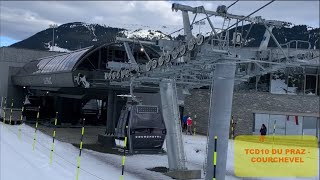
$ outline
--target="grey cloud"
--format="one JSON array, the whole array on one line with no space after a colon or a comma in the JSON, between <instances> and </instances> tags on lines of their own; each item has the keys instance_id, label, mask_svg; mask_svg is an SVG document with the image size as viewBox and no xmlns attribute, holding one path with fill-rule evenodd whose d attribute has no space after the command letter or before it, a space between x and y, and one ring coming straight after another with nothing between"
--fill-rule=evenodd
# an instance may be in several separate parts
<instances>
[{"instance_id":1,"label":"grey cloud","mask_svg":"<svg viewBox=\"0 0 320 180\"><path fill-rule=\"evenodd\" d=\"M0 35L19 40L26 38L44 29L48 28L49 24L55 23L60 24L77 21L81 21L91 23L105 24L111 26L116 26L120 24L171 25L182 25L182 20L181 13L171 11L171 6L172 2L166 1L40 1L18 2L2 1L0 7L1 18L0 25ZM260 15L267 19L272 19L288 21L298 24L306 24L315 27L319 27L319 1L296 1L292 2L288 1L275 1L275 2L255 15ZM240 1L230 9L230 13L246 15L268 2L266 1ZM178 3L194 6L204 5L206 9L216 10L217 6L222 4L229 5L234 1L187 1L183 2L179 1ZM221 24L222 18L212 18L213 22ZM190 15L191 21L194 15ZM198 18L204 17L203 15Z\"/></svg>"}]
</instances>

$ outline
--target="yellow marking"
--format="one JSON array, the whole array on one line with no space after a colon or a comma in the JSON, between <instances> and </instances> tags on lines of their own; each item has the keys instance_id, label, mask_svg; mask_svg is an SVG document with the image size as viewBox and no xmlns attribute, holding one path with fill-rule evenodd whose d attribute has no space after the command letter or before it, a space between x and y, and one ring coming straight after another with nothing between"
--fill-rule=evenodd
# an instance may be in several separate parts
<instances>
[{"instance_id":1,"label":"yellow marking","mask_svg":"<svg viewBox=\"0 0 320 180\"><path fill-rule=\"evenodd\" d=\"M80 163L81 161L80 156L78 156L78 166L80 169Z\"/></svg>"},{"instance_id":2,"label":"yellow marking","mask_svg":"<svg viewBox=\"0 0 320 180\"><path fill-rule=\"evenodd\" d=\"M38 126L38 122L36 122L36 129Z\"/></svg>"},{"instance_id":3,"label":"yellow marking","mask_svg":"<svg viewBox=\"0 0 320 180\"><path fill-rule=\"evenodd\" d=\"M50 157L50 161L49 163L51 166L52 162L52 152L51 150Z\"/></svg>"},{"instance_id":4,"label":"yellow marking","mask_svg":"<svg viewBox=\"0 0 320 180\"><path fill-rule=\"evenodd\" d=\"M54 129L53 136L54 138L56 134L56 131Z\"/></svg>"},{"instance_id":5,"label":"yellow marking","mask_svg":"<svg viewBox=\"0 0 320 180\"><path fill-rule=\"evenodd\" d=\"M57 119L55 119L55 127L57 124Z\"/></svg>"},{"instance_id":6,"label":"yellow marking","mask_svg":"<svg viewBox=\"0 0 320 180\"><path fill-rule=\"evenodd\" d=\"M82 131L81 133L83 136L84 132L84 127L82 127Z\"/></svg>"},{"instance_id":7,"label":"yellow marking","mask_svg":"<svg viewBox=\"0 0 320 180\"><path fill-rule=\"evenodd\" d=\"M37 119L39 119L39 111L37 114Z\"/></svg>"},{"instance_id":8,"label":"yellow marking","mask_svg":"<svg viewBox=\"0 0 320 180\"><path fill-rule=\"evenodd\" d=\"M50 166L52 163L52 159L54 148L54 144L53 142L50 154Z\"/></svg>"},{"instance_id":9,"label":"yellow marking","mask_svg":"<svg viewBox=\"0 0 320 180\"><path fill-rule=\"evenodd\" d=\"M124 175L121 175L120 178L120 180L123 180L124 179Z\"/></svg>"},{"instance_id":10,"label":"yellow marking","mask_svg":"<svg viewBox=\"0 0 320 180\"><path fill-rule=\"evenodd\" d=\"M215 136L215 139L217 139L217 136Z\"/></svg>"},{"instance_id":11,"label":"yellow marking","mask_svg":"<svg viewBox=\"0 0 320 180\"><path fill-rule=\"evenodd\" d=\"M125 137L124 143L124 147L126 147L127 143L127 137Z\"/></svg>"},{"instance_id":12,"label":"yellow marking","mask_svg":"<svg viewBox=\"0 0 320 180\"><path fill-rule=\"evenodd\" d=\"M125 163L125 156L123 156L122 159L122 164L124 167Z\"/></svg>"},{"instance_id":13,"label":"yellow marking","mask_svg":"<svg viewBox=\"0 0 320 180\"><path fill-rule=\"evenodd\" d=\"M82 148L83 142L81 140L80 145L80 151Z\"/></svg>"},{"instance_id":14,"label":"yellow marking","mask_svg":"<svg viewBox=\"0 0 320 180\"><path fill-rule=\"evenodd\" d=\"M214 152L214 160L213 164L216 165L217 159L217 152Z\"/></svg>"},{"instance_id":15,"label":"yellow marking","mask_svg":"<svg viewBox=\"0 0 320 180\"><path fill-rule=\"evenodd\" d=\"M79 179L79 168L77 168L76 179L77 180Z\"/></svg>"}]
</instances>

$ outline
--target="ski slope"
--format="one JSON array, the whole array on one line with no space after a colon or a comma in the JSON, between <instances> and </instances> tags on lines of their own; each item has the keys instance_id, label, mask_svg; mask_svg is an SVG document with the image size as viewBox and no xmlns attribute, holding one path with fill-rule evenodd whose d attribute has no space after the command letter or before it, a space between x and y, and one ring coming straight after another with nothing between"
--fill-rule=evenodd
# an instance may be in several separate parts
<instances>
[{"instance_id":1,"label":"ski slope","mask_svg":"<svg viewBox=\"0 0 320 180\"><path fill-rule=\"evenodd\" d=\"M37 141L34 152L32 148L34 129L26 125L21 126L22 131L20 141L18 138L19 126L15 126L3 125L0 121L0 180L76 180L77 159L79 152L78 148L66 143L55 141L55 150L53 156L53 162L51 166L49 163L50 151L53 138L38 131L37 134ZM100 153L84 149L81 158L81 168L79 176L79 180L119 180L121 173L121 156L109 154ZM160 167L161 166L167 167L167 155L135 155L126 157L125 168L125 173L124 180L169 180L172 179L159 173L147 170L146 168ZM206 154L206 136L191 136L184 135L183 137L188 169L202 169L203 167ZM229 143L226 180L240 180L244 178L234 177L233 152L234 144L231 140ZM320 176L312 178L282 178L278 180L318 180ZM261 180L273 180L276 178L253 178ZM251 177L247 179L253 180Z\"/></svg>"}]
</instances>

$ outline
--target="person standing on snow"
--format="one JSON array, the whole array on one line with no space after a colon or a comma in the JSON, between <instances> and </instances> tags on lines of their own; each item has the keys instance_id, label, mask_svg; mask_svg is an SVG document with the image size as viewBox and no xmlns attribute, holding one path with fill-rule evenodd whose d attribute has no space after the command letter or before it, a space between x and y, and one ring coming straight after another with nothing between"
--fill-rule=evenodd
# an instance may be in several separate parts
<instances>
[{"instance_id":1,"label":"person standing on snow","mask_svg":"<svg viewBox=\"0 0 320 180\"><path fill-rule=\"evenodd\" d=\"M185 115L182 120L183 126L183 130L187 131L187 120L189 116Z\"/></svg>"},{"instance_id":2,"label":"person standing on snow","mask_svg":"<svg viewBox=\"0 0 320 180\"><path fill-rule=\"evenodd\" d=\"M261 136L260 137L260 141L263 142L264 142L265 137L267 132L267 128L266 128L265 124L262 124L260 131Z\"/></svg>"},{"instance_id":3,"label":"person standing on snow","mask_svg":"<svg viewBox=\"0 0 320 180\"><path fill-rule=\"evenodd\" d=\"M186 135L187 135L189 131L191 136L192 134L192 120L190 116L189 116L187 120L187 128Z\"/></svg>"}]
</instances>

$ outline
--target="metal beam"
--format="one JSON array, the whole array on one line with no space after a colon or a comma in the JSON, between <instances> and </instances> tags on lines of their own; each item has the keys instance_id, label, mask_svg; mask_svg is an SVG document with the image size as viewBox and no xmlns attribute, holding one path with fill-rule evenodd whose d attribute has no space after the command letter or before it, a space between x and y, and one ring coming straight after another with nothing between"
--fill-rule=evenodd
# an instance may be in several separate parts
<instances>
[{"instance_id":1,"label":"metal beam","mask_svg":"<svg viewBox=\"0 0 320 180\"><path fill-rule=\"evenodd\" d=\"M163 117L167 131L166 140L167 153L168 159L169 169L170 171L179 170L186 170L185 161L184 150L182 138L181 123L179 116L179 112L177 98L177 93L175 81L171 79L164 79L160 84L160 91L162 107L162 111Z\"/></svg>"},{"instance_id":2,"label":"metal beam","mask_svg":"<svg viewBox=\"0 0 320 180\"><path fill-rule=\"evenodd\" d=\"M188 16L188 11L182 11L183 22L184 30L184 34L186 37L186 39L187 41L191 39L192 37L192 33L190 25L189 14Z\"/></svg>"},{"instance_id":3,"label":"metal beam","mask_svg":"<svg viewBox=\"0 0 320 180\"><path fill-rule=\"evenodd\" d=\"M127 55L129 59L129 63L132 64L137 64L137 63L132 53L132 51L128 43L129 42L123 42L125 49Z\"/></svg>"},{"instance_id":4,"label":"metal beam","mask_svg":"<svg viewBox=\"0 0 320 180\"><path fill-rule=\"evenodd\" d=\"M174 10L189 11L195 13L205 13L212 16L219 16L227 18L242 20L243 19L246 21L256 23L262 23L260 18L258 17L248 17L240 15L236 15L227 13L225 14L221 14L217 12L208 10L204 10L204 12L201 8L197 7L193 7L185 5L177 4L178 3L173 3L172 8ZM271 20L267 20L265 21L269 24L272 24L276 26L279 26L288 25L289 23L282 21Z\"/></svg>"},{"instance_id":5,"label":"metal beam","mask_svg":"<svg viewBox=\"0 0 320 180\"><path fill-rule=\"evenodd\" d=\"M288 62L289 60L286 53L284 51L275 37L272 32L268 27L265 22L264 24L263 22L263 26L264 25L266 29L269 33L275 42L278 47L282 52L287 60Z\"/></svg>"}]
</instances>

